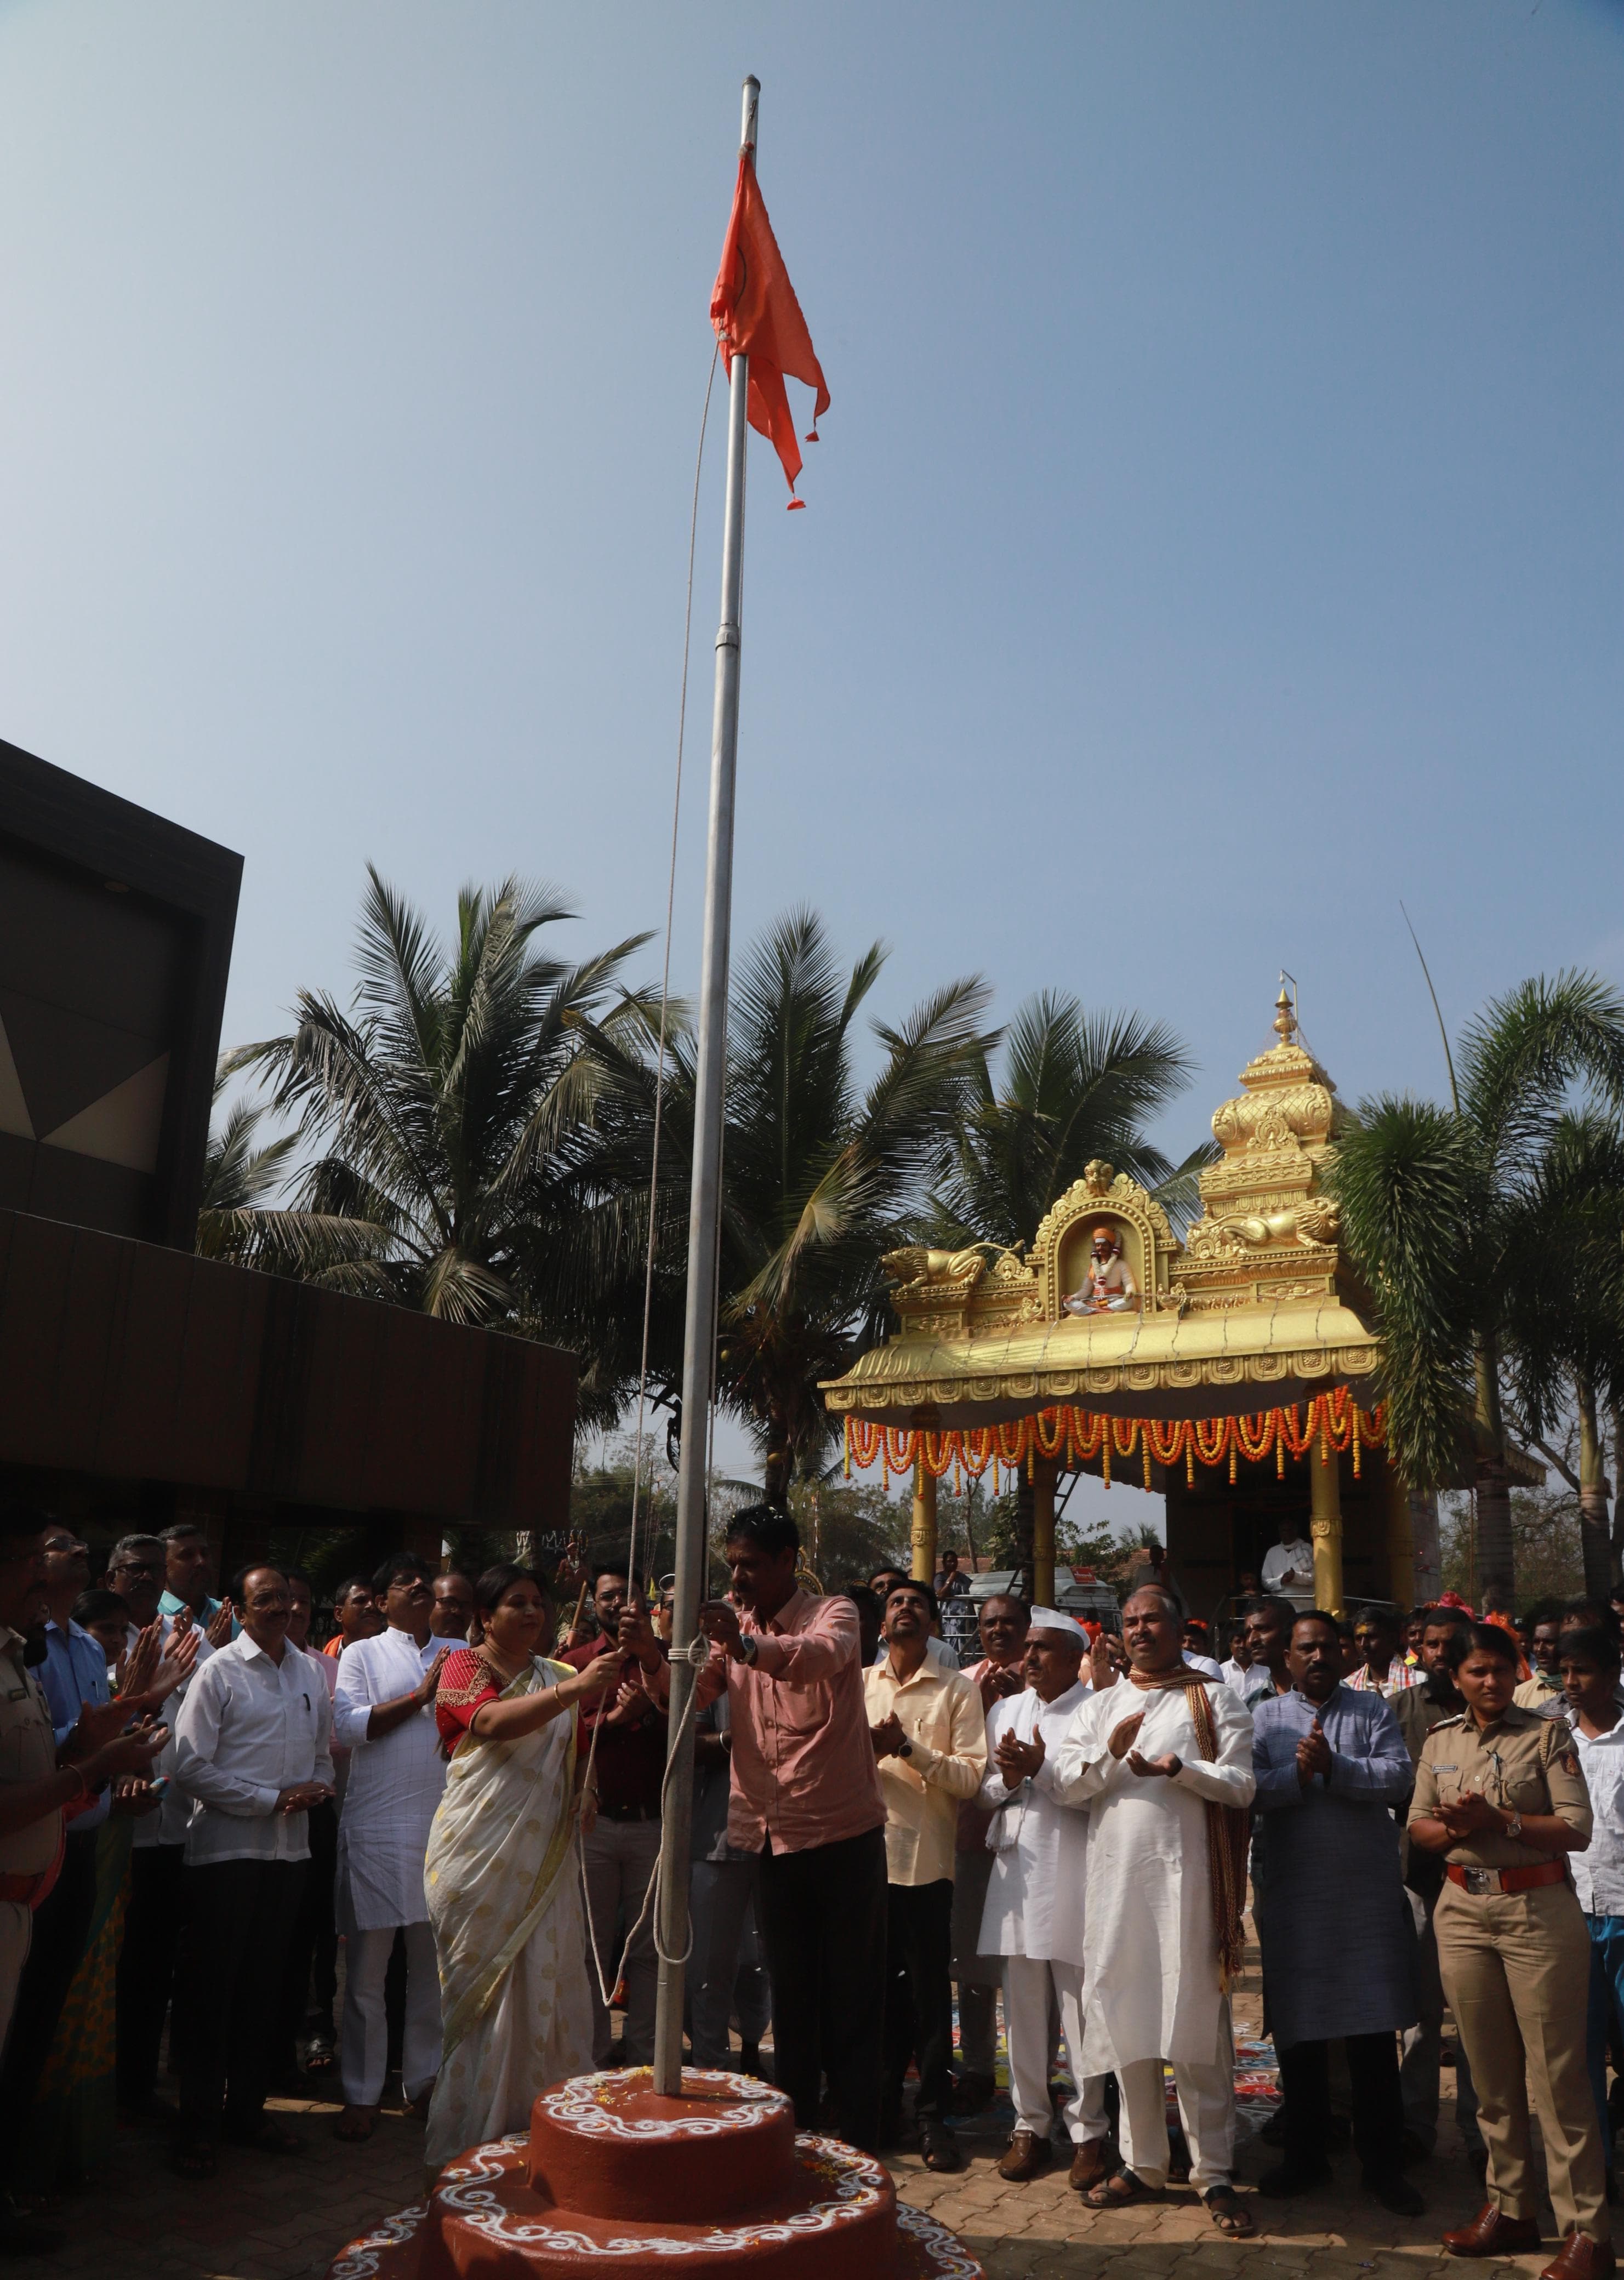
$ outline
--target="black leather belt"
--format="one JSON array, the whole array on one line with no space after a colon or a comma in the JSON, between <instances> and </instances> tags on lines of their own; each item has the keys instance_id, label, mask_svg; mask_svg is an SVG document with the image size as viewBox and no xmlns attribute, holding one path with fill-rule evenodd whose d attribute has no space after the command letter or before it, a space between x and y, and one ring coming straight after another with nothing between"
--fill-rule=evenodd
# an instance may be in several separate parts
<instances>
[{"instance_id":1,"label":"black leather belt","mask_svg":"<svg viewBox=\"0 0 1624 2280\"><path fill-rule=\"evenodd\" d=\"M599 1818L622 1823L658 1822L661 1816L659 1808L631 1805L614 1806L599 1803Z\"/></svg>"}]
</instances>

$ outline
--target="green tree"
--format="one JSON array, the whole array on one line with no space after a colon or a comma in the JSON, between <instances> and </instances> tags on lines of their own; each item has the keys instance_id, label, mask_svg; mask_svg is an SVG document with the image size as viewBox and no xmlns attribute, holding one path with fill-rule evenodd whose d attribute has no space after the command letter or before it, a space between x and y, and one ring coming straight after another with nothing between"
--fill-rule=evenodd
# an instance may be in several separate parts
<instances>
[{"instance_id":1,"label":"green tree","mask_svg":"<svg viewBox=\"0 0 1624 2280\"><path fill-rule=\"evenodd\" d=\"M949 1135L934 1169L933 1237L955 1244L985 1241L1014 1248L1030 1244L1043 1217L1097 1158L1125 1172L1177 1211L1189 1200L1198 1170L1218 1152L1209 1142L1176 1167L1145 1136L1145 1125L1187 1087L1194 1067L1186 1048L1167 1026L1130 1013L1088 1015L1072 996L1044 991L1022 1005L997 1046L991 1042L974 1059L971 1105Z\"/></svg>"},{"instance_id":2,"label":"green tree","mask_svg":"<svg viewBox=\"0 0 1624 2280\"><path fill-rule=\"evenodd\" d=\"M763 1453L765 1496L782 1501L792 1478L822 1472L833 1437L818 1384L840 1375L881 1334L889 1313L881 1254L906 1241L925 1205L928 1176L986 1041L978 1026L989 996L979 978L959 980L932 993L897 1026L872 1022L880 1066L868 1084L858 1078L856 1021L884 965L885 949L876 943L844 974L817 916L802 909L780 920L750 952L737 975L730 998L720 1240L721 1340L717 1373L719 1400L747 1424ZM678 1068L683 1128L691 1134L692 1066L684 1051Z\"/></svg>"},{"instance_id":3,"label":"green tree","mask_svg":"<svg viewBox=\"0 0 1624 2280\"><path fill-rule=\"evenodd\" d=\"M845 1483L799 1478L789 1484L789 1508L800 1530L806 1560L827 1591L852 1583L864 1583L881 1564L910 1565L909 1514L876 1483Z\"/></svg>"},{"instance_id":4,"label":"green tree","mask_svg":"<svg viewBox=\"0 0 1624 2280\"><path fill-rule=\"evenodd\" d=\"M1509 1361L1523 1430L1566 1481L1577 1498L1587 1591L1605 1596L1617 1577L1610 1532L1601 1414L1603 1404L1624 1398L1624 1137L1616 1121L1593 1113L1559 1118L1529 1180L1510 1212L1505 1264ZM1577 1468L1551 1444L1570 1412L1576 1426Z\"/></svg>"},{"instance_id":5,"label":"green tree","mask_svg":"<svg viewBox=\"0 0 1624 2280\"><path fill-rule=\"evenodd\" d=\"M1170 1028L1132 1013L1087 1014L1073 996L1044 991L1021 1006L997 1049L991 1041L974 1058L969 1105L944 1139L934 1169L929 1239L957 1246L983 1241L1022 1250L1032 1242L1043 1218L1095 1159L1105 1160L1156 1194L1176 1218L1194 1208L1199 1171L1218 1152L1209 1141L1176 1167L1145 1137L1144 1126L1186 1088L1193 1070L1189 1054ZM1018 1487L1010 1551L1030 1573L1033 1552L1033 1488L1023 1470Z\"/></svg>"},{"instance_id":6,"label":"green tree","mask_svg":"<svg viewBox=\"0 0 1624 2280\"><path fill-rule=\"evenodd\" d=\"M325 991L301 991L293 1030L231 1054L226 1067L264 1080L275 1109L296 1119L296 1147L307 1159L295 1177L292 1212L262 1212L264 1245L290 1243L296 1213L353 1229L357 1255L343 1266L351 1285L455 1321L545 1334L549 1246L568 1247L578 1212L594 1199L600 1106L612 1071L647 1051L650 1008L620 981L623 964L648 936L631 937L577 965L543 953L541 935L573 914L557 893L506 882L494 889L464 888L450 947L436 942L422 918L369 867L358 938L358 983L349 1011ZM228 1125L221 1149L242 1143Z\"/></svg>"},{"instance_id":7,"label":"green tree","mask_svg":"<svg viewBox=\"0 0 1624 2280\"><path fill-rule=\"evenodd\" d=\"M299 1136L292 1132L259 1143L266 1107L238 1099L227 1110L223 1122L211 1130L206 1148L196 1248L204 1256L335 1287L372 1291L379 1286L377 1233L369 1225L332 1214L268 1205L267 1199L291 1173ZM214 1091L218 1102L226 1082L223 1070Z\"/></svg>"},{"instance_id":8,"label":"green tree","mask_svg":"<svg viewBox=\"0 0 1624 2280\"><path fill-rule=\"evenodd\" d=\"M1570 1489L1525 1490L1512 1489L1509 1499L1519 1604L1523 1609L1543 1601L1562 1602L1585 1590L1583 1551L1576 1494ZM1442 1585L1476 1604L1481 1585L1474 1560L1474 1514L1472 1497L1461 1494L1443 1498L1440 1507L1440 1556Z\"/></svg>"},{"instance_id":9,"label":"green tree","mask_svg":"<svg viewBox=\"0 0 1624 2280\"><path fill-rule=\"evenodd\" d=\"M1624 1097L1624 1000L1594 976L1574 973L1529 981L1487 1006L1467 1028L1451 1059L1451 1102L1447 1108L1405 1096L1382 1095L1366 1103L1340 1141L1328 1181L1340 1203L1343 1248L1370 1290L1383 1350L1382 1390L1388 1406L1389 1450L1406 1478L1419 1489L1447 1487L1469 1458L1474 1478L1479 1588L1511 1594L1516 1580L1503 1377L1515 1330L1514 1258L1526 1252L1528 1201L1577 1086L1588 1086L1612 1114Z\"/></svg>"}]
</instances>

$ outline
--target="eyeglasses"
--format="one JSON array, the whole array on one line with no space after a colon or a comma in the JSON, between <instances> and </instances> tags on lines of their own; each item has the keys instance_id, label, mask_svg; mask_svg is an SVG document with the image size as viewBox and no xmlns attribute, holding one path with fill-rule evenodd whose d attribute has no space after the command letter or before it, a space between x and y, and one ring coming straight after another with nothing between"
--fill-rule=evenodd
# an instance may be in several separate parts
<instances>
[{"instance_id":1,"label":"eyeglasses","mask_svg":"<svg viewBox=\"0 0 1624 2280\"><path fill-rule=\"evenodd\" d=\"M161 1560L142 1560L130 1555L113 1561L111 1572L119 1574L155 1575L162 1572L164 1564Z\"/></svg>"}]
</instances>

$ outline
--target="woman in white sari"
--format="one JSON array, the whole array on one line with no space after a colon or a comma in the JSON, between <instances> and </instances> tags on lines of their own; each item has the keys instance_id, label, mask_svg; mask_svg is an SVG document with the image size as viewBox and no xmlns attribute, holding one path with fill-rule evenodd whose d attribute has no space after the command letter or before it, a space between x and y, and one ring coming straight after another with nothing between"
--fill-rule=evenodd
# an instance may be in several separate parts
<instances>
[{"instance_id":1,"label":"woman in white sari","mask_svg":"<svg viewBox=\"0 0 1624 2280\"><path fill-rule=\"evenodd\" d=\"M550 1607L539 1580L526 1569L503 1565L481 1576L474 1592L484 1634L480 1646L453 1652L440 1675L435 1717L450 1755L446 1788L430 1833L425 1867L426 1896L437 1950L443 2019L443 2055L428 2114L426 2160L435 2171L466 2148L527 2127L533 2099L553 2082L590 2068L591 2023L575 1837L579 1819L573 1705L607 1691L620 1675L622 1657L605 1653L581 1672L538 1655L541 1640L551 1637Z\"/></svg>"}]
</instances>

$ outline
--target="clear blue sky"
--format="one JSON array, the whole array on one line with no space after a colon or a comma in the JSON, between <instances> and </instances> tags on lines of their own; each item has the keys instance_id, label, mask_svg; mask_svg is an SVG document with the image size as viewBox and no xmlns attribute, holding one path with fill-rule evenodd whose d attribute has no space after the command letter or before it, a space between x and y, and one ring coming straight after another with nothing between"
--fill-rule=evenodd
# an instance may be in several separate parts
<instances>
[{"instance_id":1,"label":"clear blue sky","mask_svg":"<svg viewBox=\"0 0 1624 2280\"><path fill-rule=\"evenodd\" d=\"M968 967L994 978L1003 1011L1043 984L1166 1017L1191 1042L1203 1072L1165 1137L1188 1146L1266 1029L1278 967L1299 976L1306 1031L1346 1093L1442 1081L1435 1033L1397 905L1416 917L1451 1022L1529 972L1580 962L1623 979L1620 598L1624 594L1624 12L1598 0L1366 0L1352 4L558 8L535 1L290 0L258 9L181 0L0 0L0 734L247 854L227 1042L267 1033L300 983L342 985L366 859L442 915L460 881L520 870L573 891L581 948L661 920L687 525L712 278L729 196L742 74L763 80L761 181L835 395L797 516L758 444L747 560L737 914L740 938L794 900L817 905L850 953L878 931L894 945L884 1010ZM707 750L721 455L712 451L702 510L690 750L697 793ZM684 837L675 969L695 980L702 798Z\"/></svg>"}]
</instances>

